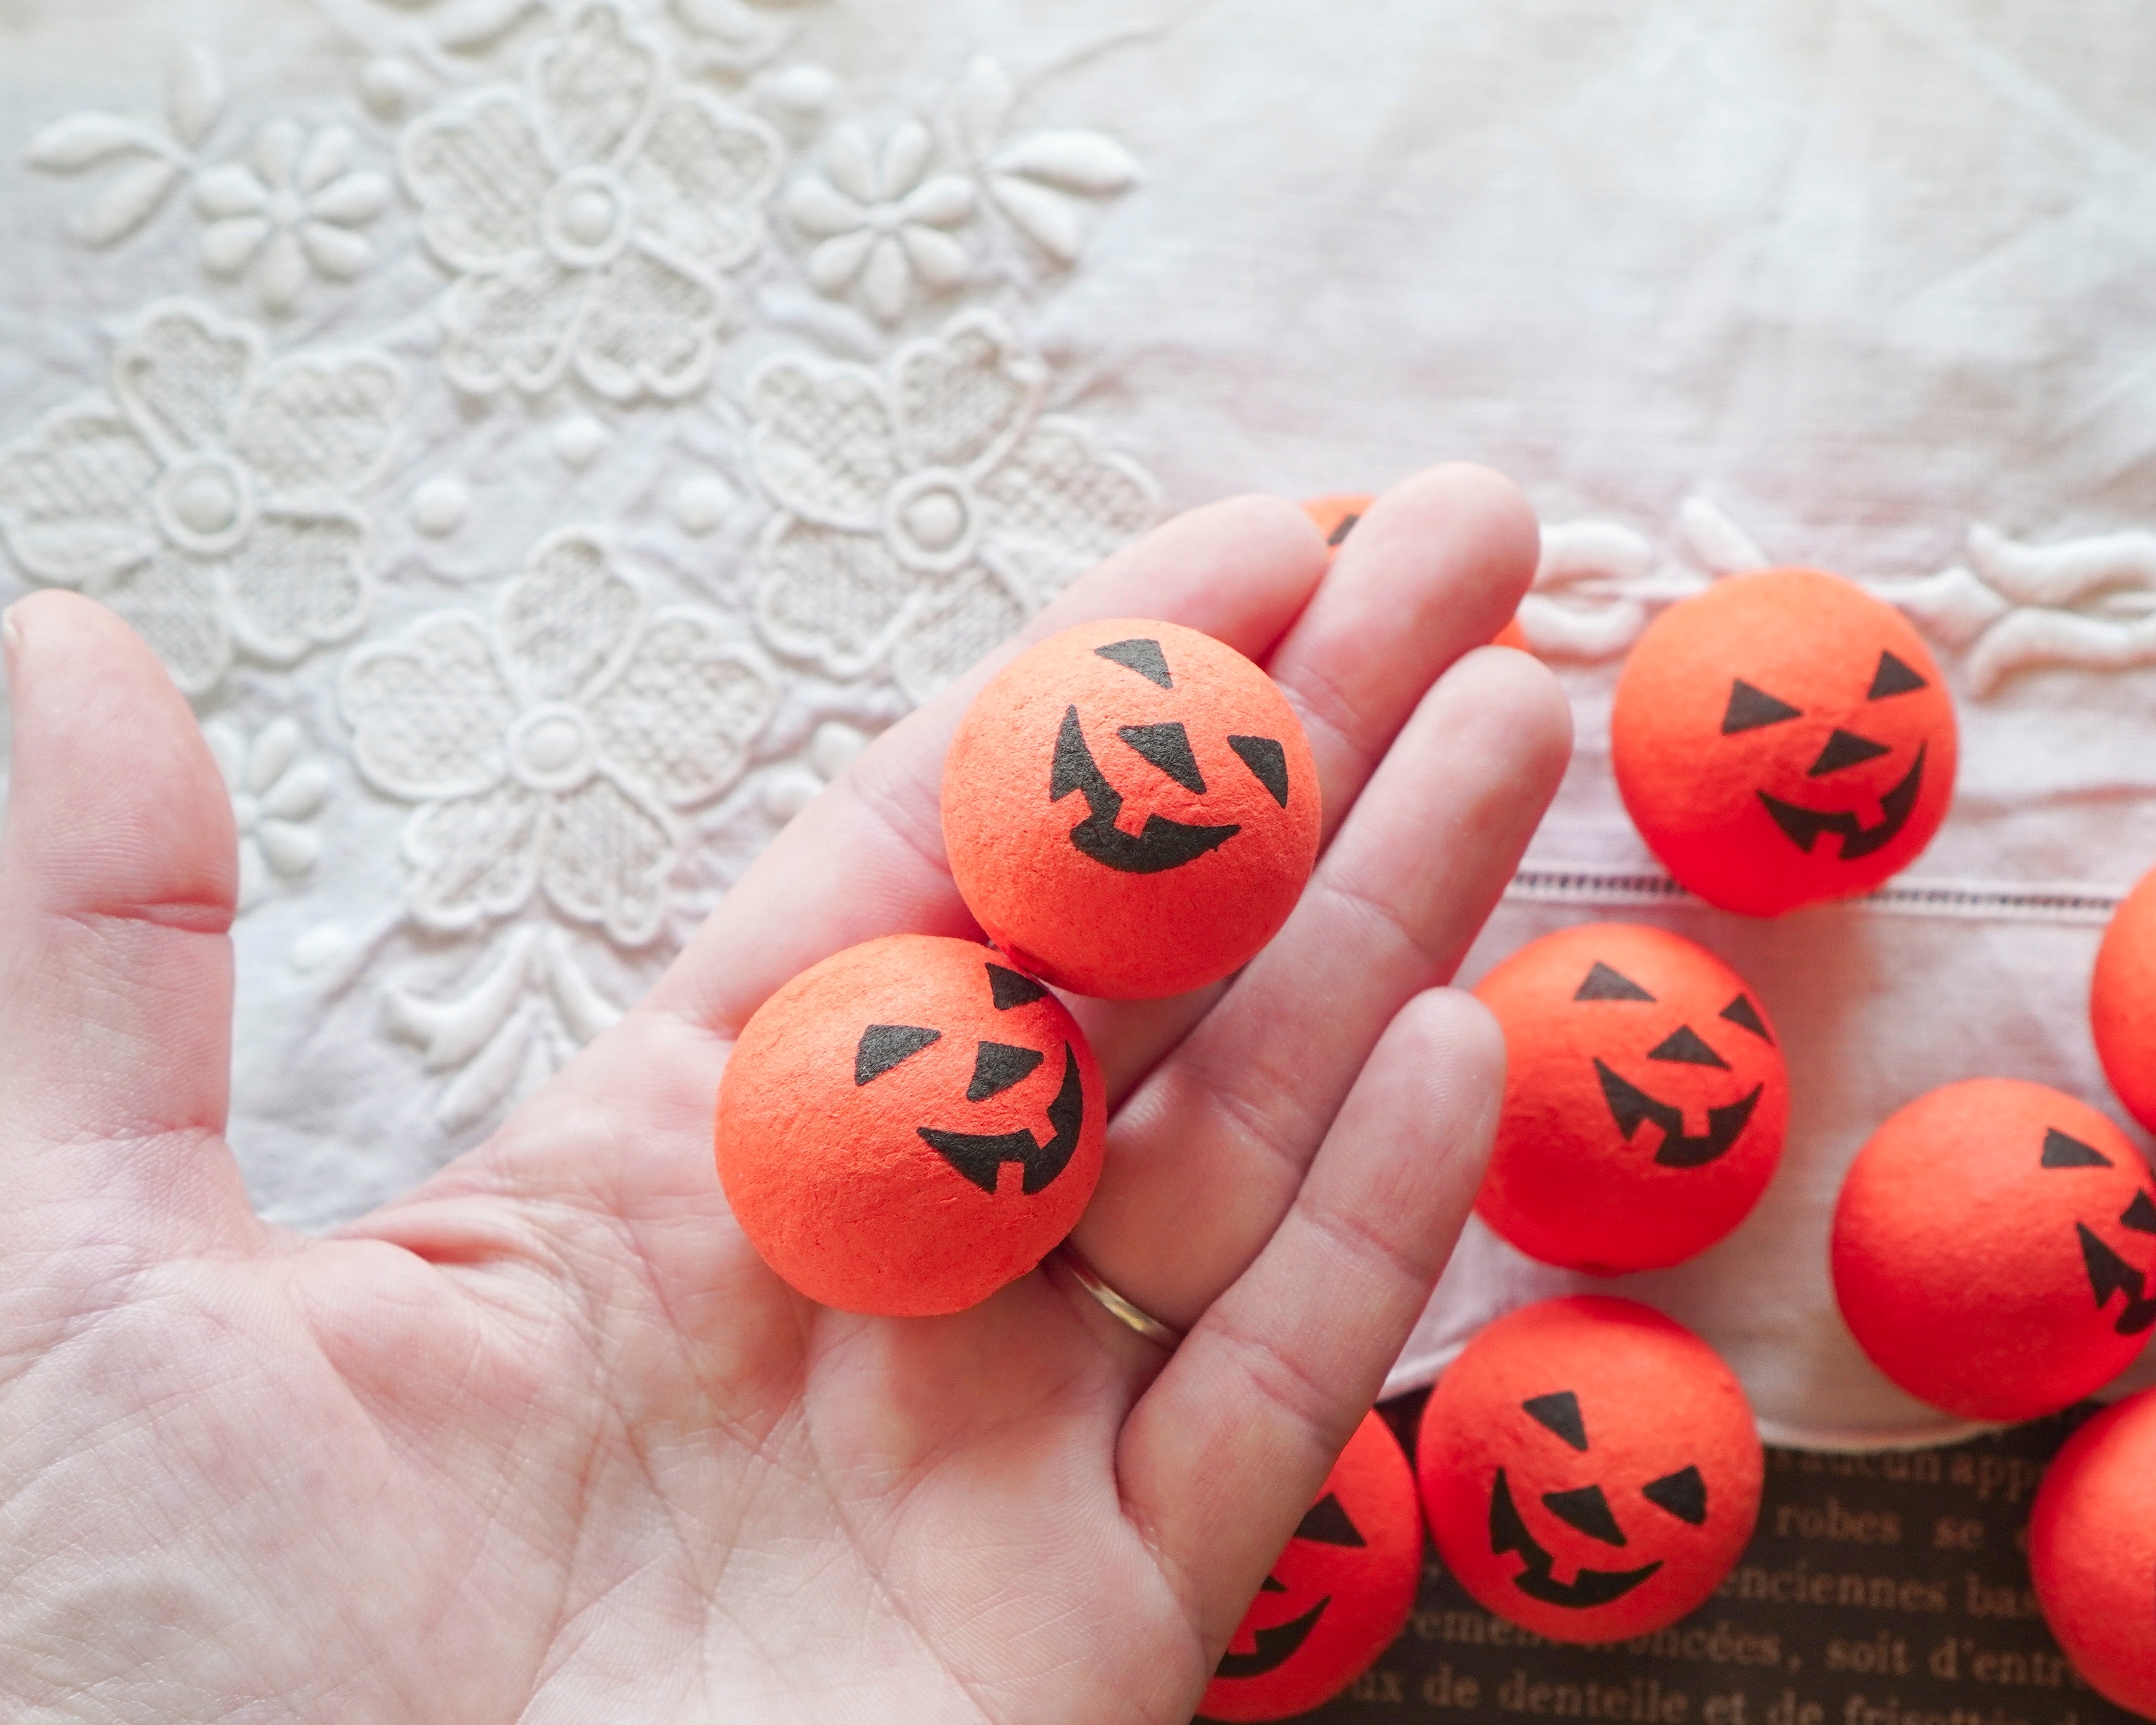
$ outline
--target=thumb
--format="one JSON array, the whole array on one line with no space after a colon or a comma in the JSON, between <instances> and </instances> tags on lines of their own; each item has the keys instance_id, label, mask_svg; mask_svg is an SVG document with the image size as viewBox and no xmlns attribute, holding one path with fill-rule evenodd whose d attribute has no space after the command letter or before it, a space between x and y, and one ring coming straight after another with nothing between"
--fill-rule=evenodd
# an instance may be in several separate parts
<instances>
[{"instance_id":1,"label":"thumb","mask_svg":"<svg viewBox=\"0 0 2156 1725\"><path fill-rule=\"evenodd\" d=\"M50 590L22 599L0 621L13 716L13 771L0 845L0 1178L12 1213L27 1218L53 1201L105 1199L145 1214L196 1220L245 1210L243 1186L221 1139L228 1101L236 855L230 802L193 716L146 644L111 612L74 593Z\"/></svg>"}]
</instances>

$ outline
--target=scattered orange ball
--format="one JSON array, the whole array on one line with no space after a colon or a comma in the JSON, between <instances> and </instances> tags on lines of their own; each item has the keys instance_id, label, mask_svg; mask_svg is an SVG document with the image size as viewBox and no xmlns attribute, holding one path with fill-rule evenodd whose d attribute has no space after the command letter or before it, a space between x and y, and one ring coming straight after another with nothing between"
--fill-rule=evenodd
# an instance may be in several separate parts
<instances>
[{"instance_id":1,"label":"scattered orange ball","mask_svg":"<svg viewBox=\"0 0 2156 1725\"><path fill-rule=\"evenodd\" d=\"M1743 978L1712 954L1684 938L1647 926L1604 923L1574 927L1543 937L1505 959L1474 989L1505 1033L1507 1070L1495 1147L1476 1206L1486 1223L1525 1253L1548 1262L1604 1275L1676 1264L1733 1230L1759 1198L1779 1161L1788 1109L1787 1070L1767 1013Z\"/></svg>"},{"instance_id":2,"label":"scattered orange ball","mask_svg":"<svg viewBox=\"0 0 2156 1725\"><path fill-rule=\"evenodd\" d=\"M1970 1420L2020 1420L2055 1411L2089 1394L2124 1368L2142 1349L2156 1315L2148 1282L2156 1256L2156 1206L2148 1167L2118 1127L2084 1103L2051 1087L2016 1080L1980 1078L1931 1091L1890 1117L1864 1146L1848 1172L1834 1214L1830 1253L1836 1296L1845 1321L1873 1363L1907 1392Z\"/></svg>"},{"instance_id":3,"label":"scattered orange ball","mask_svg":"<svg viewBox=\"0 0 2156 1725\"><path fill-rule=\"evenodd\" d=\"M2144 1391L2102 1413L2077 1431L2054 1460L2036 1495L2029 1530L2030 1574L2046 1622L2076 1670L2108 1700L2143 1717L2156 1717L2156 1391Z\"/></svg>"},{"instance_id":4,"label":"scattered orange ball","mask_svg":"<svg viewBox=\"0 0 2156 1725\"><path fill-rule=\"evenodd\" d=\"M1621 797L1644 839L1679 882L1714 906L1768 916L1871 890L1908 864L1928 843L1948 811L1955 771L1957 733L1953 705L1936 664L1917 632L1897 612L1841 578L1810 569L1782 569L1732 577L1670 608L1639 639L1619 680L1611 719L1613 764Z\"/></svg>"},{"instance_id":5,"label":"scattered orange ball","mask_svg":"<svg viewBox=\"0 0 2156 1725\"><path fill-rule=\"evenodd\" d=\"M2116 911L2104 936L2095 965L2091 998L2092 1029L2097 1053L2112 1087L2132 1115L2145 1127L2156 1132L2156 870L2142 878Z\"/></svg>"},{"instance_id":6,"label":"scattered orange ball","mask_svg":"<svg viewBox=\"0 0 2156 1725\"><path fill-rule=\"evenodd\" d=\"M1383 1419L1373 1411L1358 1425L1240 1625L1199 1707L1201 1717L1225 1722L1272 1721L1303 1712L1339 1692L1369 1666L1399 1634L1413 1605L1419 1585L1422 1544L1414 1482L1409 1464Z\"/></svg>"},{"instance_id":7,"label":"scattered orange ball","mask_svg":"<svg viewBox=\"0 0 2156 1725\"><path fill-rule=\"evenodd\" d=\"M1330 560L1375 500L1372 494L1331 494L1304 501L1301 506L1326 537ZM1517 618L1508 620L1491 643L1527 652L1532 649Z\"/></svg>"},{"instance_id":8,"label":"scattered orange ball","mask_svg":"<svg viewBox=\"0 0 2156 1725\"><path fill-rule=\"evenodd\" d=\"M1335 554L1373 501L1373 494L1332 494L1303 501L1301 507L1325 536L1329 552Z\"/></svg>"},{"instance_id":9,"label":"scattered orange ball","mask_svg":"<svg viewBox=\"0 0 2156 1725\"><path fill-rule=\"evenodd\" d=\"M957 891L982 927L1024 968L1079 993L1130 999L1177 994L1214 981L1246 963L1287 919L1314 863L1320 834L1320 792L1314 761L1295 712L1265 672L1234 649L1194 630L1168 623L1125 619L1076 625L1033 646L991 680L963 718L945 762L942 822Z\"/></svg>"},{"instance_id":10,"label":"scattered orange ball","mask_svg":"<svg viewBox=\"0 0 2156 1725\"><path fill-rule=\"evenodd\" d=\"M778 989L750 1019L730 1056L719 1092L716 1137L718 1171L737 1222L772 1269L803 1295L844 1311L894 1316L940 1314L968 1307L1034 1267L1073 1227L1095 1189L1103 1156L1106 1106L1100 1070L1076 1022L1050 992L981 944L949 938L901 934L858 945L825 959Z\"/></svg>"},{"instance_id":11,"label":"scattered orange ball","mask_svg":"<svg viewBox=\"0 0 2156 1725\"><path fill-rule=\"evenodd\" d=\"M1529 1305L1486 1327L1445 1371L1425 1407L1417 1445L1421 1498L1441 1560L1477 1601L1513 1623L1558 1641L1594 1644L1649 1634L1703 1604L1734 1565L1754 1528L1763 1478L1763 1455L1744 1391L1712 1349L1687 1330L1639 1303L1601 1296L1576 1296Z\"/></svg>"}]
</instances>

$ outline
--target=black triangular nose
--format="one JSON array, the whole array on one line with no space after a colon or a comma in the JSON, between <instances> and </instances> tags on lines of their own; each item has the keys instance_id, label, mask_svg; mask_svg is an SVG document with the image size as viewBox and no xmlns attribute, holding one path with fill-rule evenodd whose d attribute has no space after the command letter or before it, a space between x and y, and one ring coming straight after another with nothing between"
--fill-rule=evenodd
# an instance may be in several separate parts
<instances>
[{"instance_id":1,"label":"black triangular nose","mask_svg":"<svg viewBox=\"0 0 2156 1725\"><path fill-rule=\"evenodd\" d=\"M1892 752L1888 747L1865 738L1837 727L1808 772L1808 776L1822 776Z\"/></svg>"}]
</instances>

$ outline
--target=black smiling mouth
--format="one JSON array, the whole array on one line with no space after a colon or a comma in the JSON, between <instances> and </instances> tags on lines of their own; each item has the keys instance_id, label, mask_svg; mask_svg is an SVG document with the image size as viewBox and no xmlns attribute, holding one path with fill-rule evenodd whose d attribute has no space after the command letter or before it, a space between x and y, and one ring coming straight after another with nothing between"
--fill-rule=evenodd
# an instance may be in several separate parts
<instances>
[{"instance_id":1,"label":"black smiling mouth","mask_svg":"<svg viewBox=\"0 0 2156 1725\"><path fill-rule=\"evenodd\" d=\"M1764 1087L1756 1084L1749 1093L1737 1101L1708 1110L1708 1131L1701 1136L1686 1134L1682 1111L1639 1089L1598 1058L1594 1061L1608 1106L1622 1136L1629 1143L1643 1122L1651 1122L1661 1128L1665 1137L1654 1158L1658 1164L1676 1168L1696 1168L1712 1162L1727 1152L1749 1122Z\"/></svg>"},{"instance_id":2,"label":"black smiling mouth","mask_svg":"<svg viewBox=\"0 0 2156 1725\"><path fill-rule=\"evenodd\" d=\"M993 1196L996 1189L1000 1163L1019 1162L1024 1169L1021 1189L1025 1195L1035 1195L1058 1178L1075 1153L1080 1139L1084 1111L1081 1080L1070 1043L1064 1044L1065 1070L1058 1093L1045 1111L1055 1132L1046 1143L1039 1142L1030 1131L1022 1128L1002 1134L968 1134L923 1127L916 1128L921 1137L942 1155L960 1175Z\"/></svg>"},{"instance_id":3,"label":"black smiling mouth","mask_svg":"<svg viewBox=\"0 0 2156 1725\"><path fill-rule=\"evenodd\" d=\"M1517 1553L1527 1567L1513 1579L1515 1585L1528 1596L1543 1603L1571 1609L1587 1609L1608 1604L1627 1594L1660 1570L1660 1560L1632 1570L1612 1571L1582 1567L1571 1584L1561 1584L1553 1578L1554 1556L1532 1538L1515 1506L1503 1468L1497 1471L1491 1497L1490 1531L1492 1554Z\"/></svg>"},{"instance_id":4,"label":"black smiling mouth","mask_svg":"<svg viewBox=\"0 0 2156 1725\"><path fill-rule=\"evenodd\" d=\"M1255 1651L1246 1654L1224 1653L1215 1671L1216 1677L1241 1680L1264 1675L1278 1668L1297 1652L1331 1603L1330 1594L1322 1598L1309 1611L1287 1623L1254 1631Z\"/></svg>"},{"instance_id":5,"label":"black smiling mouth","mask_svg":"<svg viewBox=\"0 0 2156 1725\"><path fill-rule=\"evenodd\" d=\"M1070 843L1083 855L1119 872L1145 874L1163 872L1181 866L1214 850L1240 832L1240 824L1204 826L1175 821L1150 814L1140 834L1134 837L1115 824L1124 799L1101 772L1085 739L1075 706L1068 707L1056 742L1049 798L1053 803L1075 790L1082 793L1090 814L1070 829Z\"/></svg>"},{"instance_id":6,"label":"black smiling mouth","mask_svg":"<svg viewBox=\"0 0 2156 1725\"><path fill-rule=\"evenodd\" d=\"M1824 814L1779 799L1762 790L1756 793L1769 815L1798 849L1809 855L1823 833L1840 835L1840 860L1849 862L1876 853L1889 845L1906 826L1918 798L1928 745L1920 747L1910 771L1881 798L1882 819L1876 826L1864 827L1853 810Z\"/></svg>"}]
</instances>

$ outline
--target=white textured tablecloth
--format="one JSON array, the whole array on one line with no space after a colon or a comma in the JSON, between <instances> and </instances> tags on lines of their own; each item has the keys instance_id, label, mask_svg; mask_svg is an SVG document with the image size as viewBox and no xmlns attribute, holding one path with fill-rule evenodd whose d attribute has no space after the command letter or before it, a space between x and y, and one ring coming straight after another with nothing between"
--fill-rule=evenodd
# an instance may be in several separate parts
<instances>
[{"instance_id":1,"label":"white textured tablecloth","mask_svg":"<svg viewBox=\"0 0 2156 1725\"><path fill-rule=\"evenodd\" d=\"M234 1139L262 1208L303 1227L352 1214L454 1154L635 997L769 834L872 733L1156 514L1235 490L1372 490L1433 459L1467 455L1511 471L1550 524L1527 628L1574 699L1578 759L1466 978L1528 936L1584 916L1640 916L1707 942L1751 978L1785 1033L1794 1103L1785 1166L1752 1220L1693 1264L1614 1285L1665 1306L1729 1355L1773 1435L1810 1442L1913 1441L1951 1430L1870 1371L1835 1317L1823 1251L1839 1171L1879 1117L1927 1087L1985 1072L2057 1083L2118 1115L2090 1051L2083 998L2101 921L2156 844L2156 12L2135 0L1851 0L1227 3L747 0L0 0L0 596L55 582L104 596L145 629L191 695L228 769L246 860ZM1659 605L1765 559L1836 567L1905 607L1950 670L1964 726L1960 792L1938 842L1885 898L1757 924L1671 898L1614 796L1605 721L1616 660ZM1574 1282L1474 1231L1394 1378L1425 1378L1487 1314Z\"/></svg>"}]
</instances>

